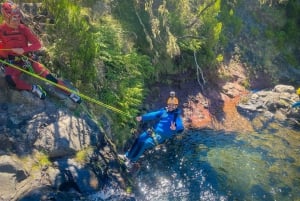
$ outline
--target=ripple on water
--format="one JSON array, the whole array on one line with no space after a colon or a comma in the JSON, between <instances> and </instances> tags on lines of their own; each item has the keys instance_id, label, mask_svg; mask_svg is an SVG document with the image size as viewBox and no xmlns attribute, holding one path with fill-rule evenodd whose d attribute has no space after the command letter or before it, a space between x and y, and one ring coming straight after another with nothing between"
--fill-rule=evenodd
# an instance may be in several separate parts
<instances>
[{"instance_id":1,"label":"ripple on water","mask_svg":"<svg viewBox=\"0 0 300 201\"><path fill-rule=\"evenodd\" d=\"M243 133L227 133L223 131L204 130L196 132L190 132L169 142L163 146L165 151L156 150L147 155L142 161L142 166L141 170L137 176L137 184L139 188L137 195L139 200L188 200L224 200L278 200L282 201L295 200L300 197L300 157L299 132L290 130L290 128L282 128L277 125L272 125L272 129L259 130L261 132Z\"/></svg>"}]
</instances>

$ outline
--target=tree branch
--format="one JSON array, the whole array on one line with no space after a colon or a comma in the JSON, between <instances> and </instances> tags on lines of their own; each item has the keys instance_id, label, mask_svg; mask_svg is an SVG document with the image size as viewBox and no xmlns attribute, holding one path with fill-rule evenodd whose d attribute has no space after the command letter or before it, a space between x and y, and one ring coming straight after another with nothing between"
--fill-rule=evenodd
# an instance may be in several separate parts
<instances>
[{"instance_id":1,"label":"tree branch","mask_svg":"<svg viewBox=\"0 0 300 201\"><path fill-rule=\"evenodd\" d=\"M189 24L184 28L190 29L188 28L190 28L197 22L199 17L210 7L217 2L215 1L217 0L213 1L207 5L204 9L199 12L198 15L196 15L195 19Z\"/></svg>"},{"instance_id":2,"label":"tree branch","mask_svg":"<svg viewBox=\"0 0 300 201\"><path fill-rule=\"evenodd\" d=\"M204 91L204 85L206 84L206 80L205 80L203 72L201 68L198 64L197 60L196 51L194 51L194 58L196 66L197 72L197 80L201 88L202 92ZM200 81L200 77L201 75L201 79ZM201 81L202 79L202 83Z\"/></svg>"}]
</instances>

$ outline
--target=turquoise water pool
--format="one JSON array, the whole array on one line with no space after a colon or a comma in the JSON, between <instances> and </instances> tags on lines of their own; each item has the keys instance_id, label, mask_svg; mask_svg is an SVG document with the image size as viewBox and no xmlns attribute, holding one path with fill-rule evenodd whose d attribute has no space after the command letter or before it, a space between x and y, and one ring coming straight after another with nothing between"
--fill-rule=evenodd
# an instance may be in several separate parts
<instances>
[{"instance_id":1,"label":"turquoise water pool","mask_svg":"<svg viewBox=\"0 0 300 201\"><path fill-rule=\"evenodd\" d=\"M160 145L160 148L149 152L142 160L142 165L140 170L135 177L137 187L136 192L137 200L177 201L195 201L199 200L208 201L247 200L260 201L260 200L271 201L275 200L282 201L300 201L300 131L287 127L283 127L278 124L270 124L267 128L252 132L241 133L207 130L195 131L191 131L175 138L164 145Z\"/></svg>"}]
</instances>

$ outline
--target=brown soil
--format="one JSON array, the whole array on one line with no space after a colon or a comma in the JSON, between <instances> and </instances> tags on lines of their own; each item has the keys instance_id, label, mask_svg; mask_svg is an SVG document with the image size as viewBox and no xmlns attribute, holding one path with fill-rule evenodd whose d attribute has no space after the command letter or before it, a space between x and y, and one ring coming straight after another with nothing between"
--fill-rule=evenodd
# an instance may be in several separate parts
<instances>
[{"instance_id":1,"label":"brown soil","mask_svg":"<svg viewBox=\"0 0 300 201\"><path fill-rule=\"evenodd\" d=\"M250 92L241 84L246 82L247 78L243 66L238 63L232 62L226 68L224 67L218 72L219 76L212 81L208 81L204 88L203 92L201 92L201 88L199 84L195 79L184 83L176 84L176 88L161 84L158 84L152 88L152 93L147 99L148 106L151 108L165 107L165 101L168 97L169 91L173 90L176 91L176 95L180 101L180 106L183 111L184 124L187 129L198 129L209 128L218 130L233 131L253 131L252 127L249 121L244 117L238 113L236 107L240 100ZM253 83L260 87L261 84L254 81Z\"/></svg>"}]
</instances>

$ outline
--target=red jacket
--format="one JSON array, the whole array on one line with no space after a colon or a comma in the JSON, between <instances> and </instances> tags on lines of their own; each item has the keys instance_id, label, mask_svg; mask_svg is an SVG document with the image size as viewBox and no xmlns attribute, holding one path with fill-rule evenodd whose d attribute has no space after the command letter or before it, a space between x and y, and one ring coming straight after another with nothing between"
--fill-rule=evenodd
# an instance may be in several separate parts
<instances>
[{"instance_id":1,"label":"red jacket","mask_svg":"<svg viewBox=\"0 0 300 201\"><path fill-rule=\"evenodd\" d=\"M35 51L41 48L41 43L38 38L34 35L30 29L23 24L20 24L17 29L10 28L6 23L4 23L0 25L0 57L5 58L9 55L16 55L10 51L9 50L9 49L14 48L23 48L25 53L32 51Z\"/></svg>"}]
</instances>

